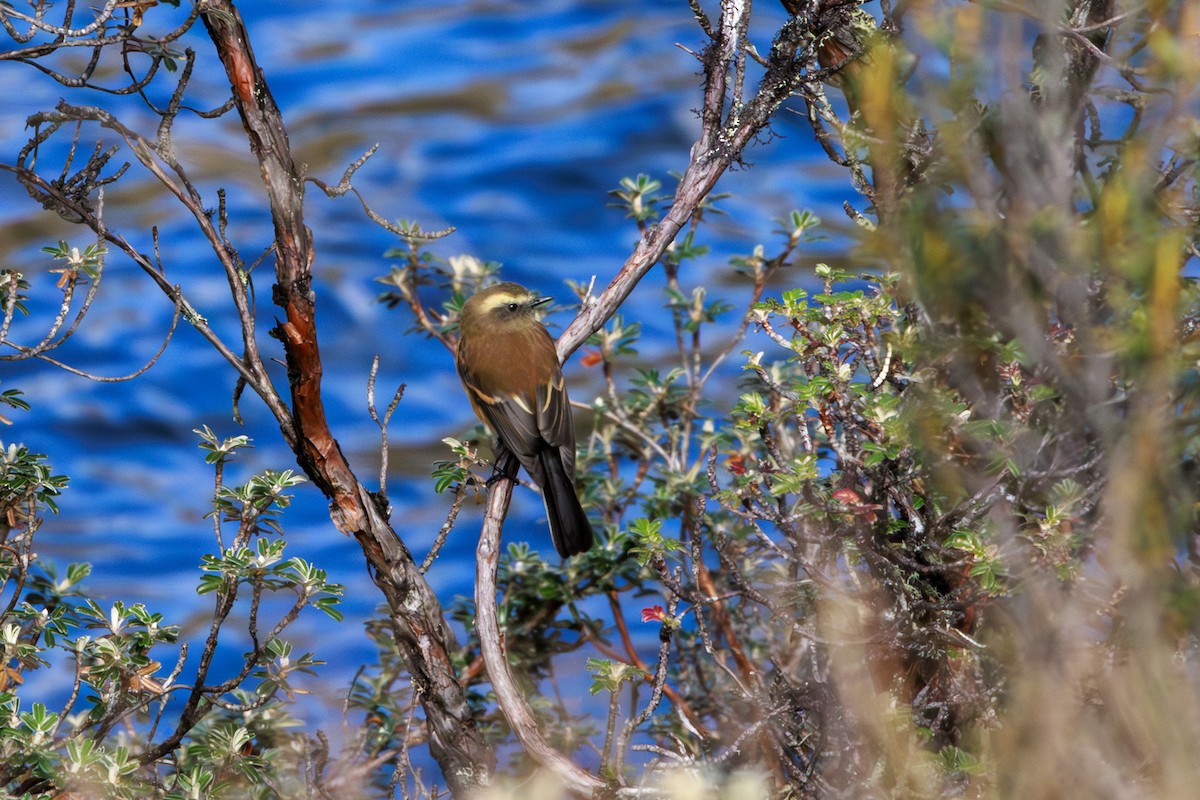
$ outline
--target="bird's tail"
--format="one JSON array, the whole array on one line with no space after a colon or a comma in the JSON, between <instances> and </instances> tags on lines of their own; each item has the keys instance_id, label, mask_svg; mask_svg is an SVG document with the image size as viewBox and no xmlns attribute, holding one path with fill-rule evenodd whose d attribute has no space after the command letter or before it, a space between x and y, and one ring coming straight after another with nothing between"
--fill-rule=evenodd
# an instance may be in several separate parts
<instances>
[{"instance_id":1,"label":"bird's tail","mask_svg":"<svg viewBox=\"0 0 1200 800\"><path fill-rule=\"evenodd\" d=\"M557 448L551 449L547 448L538 453L545 481L541 487L553 542L558 553L564 558L587 551L594 545L594 535L591 525L579 502L572 482L566 473Z\"/></svg>"}]
</instances>

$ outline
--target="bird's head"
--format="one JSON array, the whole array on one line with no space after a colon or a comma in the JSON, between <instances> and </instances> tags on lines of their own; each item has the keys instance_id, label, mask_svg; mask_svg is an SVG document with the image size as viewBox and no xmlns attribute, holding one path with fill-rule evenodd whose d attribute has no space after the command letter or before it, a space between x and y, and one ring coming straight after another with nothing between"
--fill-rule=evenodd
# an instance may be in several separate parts
<instances>
[{"instance_id":1,"label":"bird's head","mask_svg":"<svg viewBox=\"0 0 1200 800\"><path fill-rule=\"evenodd\" d=\"M548 296L541 296L517 283L505 282L480 290L467 300L462 310L460 324L465 335L479 334L496 334L520 330L538 322L539 308L554 299Z\"/></svg>"}]
</instances>

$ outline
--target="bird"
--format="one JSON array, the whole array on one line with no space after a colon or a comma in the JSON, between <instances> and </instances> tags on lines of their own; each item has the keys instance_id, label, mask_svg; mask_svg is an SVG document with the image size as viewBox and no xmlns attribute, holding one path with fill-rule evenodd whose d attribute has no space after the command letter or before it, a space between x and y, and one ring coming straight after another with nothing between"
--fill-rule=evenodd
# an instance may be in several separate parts
<instances>
[{"instance_id":1,"label":"bird","mask_svg":"<svg viewBox=\"0 0 1200 800\"><path fill-rule=\"evenodd\" d=\"M553 300L513 282L503 282L476 291L466 302L461 311L455 359L457 370L476 415L498 439L496 465L512 462L504 457L504 451L515 457L542 492L553 545L563 559L588 551L594 544L594 532L575 491L575 439L570 405L554 341L539 319L539 309Z\"/></svg>"}]
</instances>

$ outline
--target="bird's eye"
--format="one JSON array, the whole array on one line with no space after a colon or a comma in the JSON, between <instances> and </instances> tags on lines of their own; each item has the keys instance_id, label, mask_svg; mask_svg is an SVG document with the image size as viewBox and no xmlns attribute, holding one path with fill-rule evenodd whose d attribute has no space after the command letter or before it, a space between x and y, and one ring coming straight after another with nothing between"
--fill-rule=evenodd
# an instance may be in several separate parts
<instances>
[{"instance_id":1,"label":"bird's eye","mask_svg":"<svg viewBox=\"0 0 1200 800\"><path fill-rule=\"evenodd\" d=\"M510 302L507 307L509 311L516 311L518 308L518 304L514 302Z\"/></svg>"}]
</instances>

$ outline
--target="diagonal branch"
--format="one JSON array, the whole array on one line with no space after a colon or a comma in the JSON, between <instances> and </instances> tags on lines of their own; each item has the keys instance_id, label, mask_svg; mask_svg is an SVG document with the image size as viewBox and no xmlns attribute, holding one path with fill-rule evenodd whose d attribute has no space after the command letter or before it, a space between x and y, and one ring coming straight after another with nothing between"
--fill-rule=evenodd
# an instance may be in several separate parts
<instances>
[{"instance_id":1,"label":"diagonal branch","mask_svg":"<svg viewBox=\"0 0 1200 800\"><path fill-rule=\"evenodd\" d=\"M38 198L86 225L105 241L122 251L144 272L149 276L163 293L182 313L190 325L227 361L235 368L243 379L263 396L264 390L256 374L250 371L243 358L238 356L211 327L206 320L188 301L179 286L170 283L151 257L136 248L120 234L109 229L95 212L76 198L68 195L29 169L0 163L0 170L12 172L32 193L36 191Z\"/></svg>"},{"instance_id":2,"label":"diagonal branch","mask_svg":"<svg viewBox=\"0 0 1200 800\"><path fill-rule=\"evenodd\" d=\"M744 148L766 128L781 103L801 86L814 56L810 42L820 39L816 19L791 18L778 32L767 60L767 70L753 98L744 106L737 104L724 114L728 90L728 74L742 48L750 3L722 2L723 19L715 40L703 55L705 87L701 134L691 150L690 162L679 183L670 210L658 224L649 228L603 293L585 306L558 339L558 355L565 360L609 319L669 247L726 170L740 159Z\"/></svg>"},{"instance_id":3,"label":"diagonal branch","mask_svg":"<svg viewBox=\"0 0 1200 800\"><path fill-rule=\"evenodd\" d=\"M564 360L613 315L640 281L659 260L728 167L740 158L743 149L765 128L783 100L799 88L814 57L811 47L817 17L790 19L777 34L767 62L767 70L753 98L745 106L734 96L727 114L729 73L738 74L740 53L744 51L750 3L742 0L723 0L720 27L711 33L713 40L703 56L705 84L701 134L691 150L690 162L680 181L670 210L658 224L648 229L618 273L599 297L586 304L557 341L558 356ZM519 690L503 651L496 609L496 577L501 527L511 499L512 480L503 478L495 482L489 495L477 556L476 593L476 627L481 643L481 652L500 707L519 740L533 758L576 791L591 792L601 785L596 777L576 766L543 739Z\"/></svg>"},{"instance_id":4,"label":"diagonal branch","mask_svg":"<svg viewBox=\"0 0 1200 800\"><path fill-rule=\"evenodd\" d=\"M386 518L384 509L355 476L330 429L321 398L322 365L318 345L311 267L315 258L311 233L303 222L304 180L293 160L282 117L250 47L248 32L231 0L207 0L201 16L231 83L234 100L260 169L269 200L275 232L276 276L273 299L286 315L273 332L284 345L292 396L292 413L297 435L293 448L300 466L331 501L330 514L338 529L355 536L390 607L392 625L414 683L421 688L420 697L428 723L431 751L453 791L463 795L486 783L496 758L478 731L450 655L456 644L438 599Z\"/></svg>"}]
</instances>

